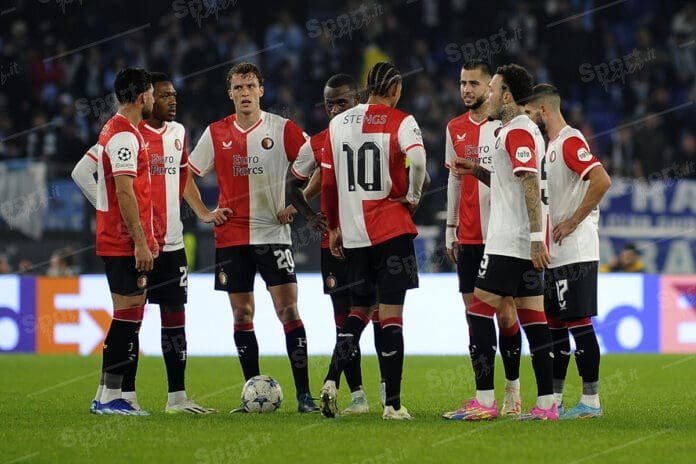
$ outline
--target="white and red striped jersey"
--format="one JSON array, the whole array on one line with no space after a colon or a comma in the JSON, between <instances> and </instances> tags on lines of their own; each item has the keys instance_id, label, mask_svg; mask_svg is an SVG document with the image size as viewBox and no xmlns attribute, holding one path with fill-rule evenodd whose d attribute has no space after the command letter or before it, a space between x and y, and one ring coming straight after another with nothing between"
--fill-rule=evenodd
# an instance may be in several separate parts
<instances>
[{"instance_id":1,"label":"white and red striped jersey","mask_svg":"<svg viewBox=\"0 0 696 464\"><path fill-rule=\"evenodd\" d=\"M228 207L234 212L223 225L214 227L216 248L243 245L278 244L291 244L290 226L280 224L276 214L285 208L285 178L288 167L296 158L301 146L306 142L306 136L295 123L276 114L261 112L261 117L254 125L245 130L237 124L235 114L226 117L208 126L189 157L189 166L198 176L203 176L214 169L217 175L219 190L218 207Z\"/></svg>"},{"instance_id":2,"label":"white and red striped jersey","mask_svg":"<svg viewBox=\"0 0 696 464\"><path fill-rule=\"evenodd\" d=\"M152 221L151 185L150 178L148 153L142 136L136 127L124 116L117 113L105 124L99 136L97 151L97 173L96 254L100 256L132 256L134 252L134 243L123 220L116 195L115 176L125 175L134 177L133 186L138 205L140 222L149 246L154 252L154 239Z\"/></svg>"},{"instance_id":3,"label":"white and red striped jersey","mask_svg":"<svg viewBox=\"0 0 696 464\"><path fill-rule=\"evenodd\" d=\"M144 139L150 161L151 193L153 208L153 232L161 251L174 251L184 247L183 238L183 225L181 221L180 205L188 172L186 168L188 157L186 145L185 130L182 124L175 122L165 122L163 127L159 129L153 128L143 121L138 127ZM97 172L97 162L98 144L94 144L85 154L83 159L94 161L93 172ZM74 178L90 201L88 187L89 179Z\"/></svg>"},{"instance_id":4,"label":"white and red striped jersey","mask_svg":"<svg viewBox=\"0 0 696 464\"><path fill-rule=\"evenodd\" d=\"M545 171L551 227L571 218L582 202L589 187L586 181L588 173L594 168L602 164L590 151L587 143L581 131L566 125L554 140L549 141L543 165ZM549 267L553 268L573 263L599 260L599 239L598 234L599 208L597 207L578 225L574 232L565 238L560 246L551 240L550 249L551 262Z\"/></svg>"},{"instance_id":5,"label":"white and red striped jersey","mask_svg":"<svg viewBox=\"0 0 696 464\"><path fill-rule=\"evenodd\" d=\"M544 140L538 128L526 114L515 117L499 129L493 153L493 171L491 175L491 209L484 253L526 259L530 259L530 230L529 221L523 188L520 179L515 175L525 171L538 173L538 168L545 152ZM542 219L544 235L546 230L546 208L542 206Z\"/></svg>"},{"instance_id":6,"label":"white and red striped jersey","mask_svg":"<svg viewBox=\"0 0 696 464\"><path fill-rule=\"evenodd\" d=\"M162 251L174 251L184 247L183 236L183 225L181 220L180 207L188 171L188 156L185 129L183 125L177 122L167 122L159 129L154 128L142 121L139 128L149 152L153 207L153 221L154 233Z\"/></svg>"},{"instance_id":7,"label":"white and red striped jersey","mask_svg":"<svg viewBox=\"0 0 696 464\"><path fill-rule=\"evenodd\" d=\"M403 204L395 200L404 197L408 192L406 164L407 153L414 148L424 149L420 128L412 115L381 104L360 104L334 117L330 123L322 160L322 197L326 198L327 220L330 229L340 225L344 248L355 248L375 245L397 236L405 234L418 234L410 213Z\"/></svg>"},{"instance_id":8,"label":"white and red striped jersey","mask_svg":"<svg viewBox=\"0 0 696 464\"><path fill-rule=\"evenodd\" d=\"M492 157L496 139L495 131L502 126L500 121L489 121L485 119L479 123L470 118L472 113L468 112L453 119L448 123L446 131L445 166L449 169L453 160L457 156L475 161L488 170L492 171ZM458 244L484 244L487 232L490 210L490 188L473 176L462 176L461 181L458 233Z\"/></svg>"},{"instance_id":9,"label":"white and red striped jersey","mask_svg":"<svg viewBox=\"0 0 696 464\"><path fill-rule=\"evenodd\" d=\"M297 158L293 163L291 168L292 172L298 179L307 180L311 177L315 169L321 165L322 156L326 137L328 133L328 128L312 136L301 147ZM323 248L328 248L329 244L328 237L328 233L322 233L320 247ZM321 196L321 204L320 209L322 213L326 214L326 206L324 196Z\"/></svg>"}]
</instances>

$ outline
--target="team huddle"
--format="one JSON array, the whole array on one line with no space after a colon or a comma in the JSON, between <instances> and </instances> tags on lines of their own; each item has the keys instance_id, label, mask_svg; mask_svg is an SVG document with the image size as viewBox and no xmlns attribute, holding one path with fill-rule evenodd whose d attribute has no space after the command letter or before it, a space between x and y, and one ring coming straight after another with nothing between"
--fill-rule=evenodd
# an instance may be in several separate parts
<instances>
[{"instance_id":1,"label":"team huddle","mask_svg":"<svg viewBox=\"0 0 696 464\"><path fill-rule=\"evenodd\" d=\"M227 92L236 112L208 126L189 155L184 127L176 121L176 90L167 75L128 67L117 74L114 87L119 104L117 113L104 125L98 141L75 166L73 178L97 211L97 253L103 260L114 307L112 322L104 342L101 380L90 409L95 414L149 415L138 404L135 383L138 361L138 338L146 302L160 304L162 348L168 379L167 413L209 414L215 411L189 399L185 390L187 271L179 204L184 198L201 221L215 224L215 290L227 292L234 317L234 339L245 380L259 375L259 348L254 329L254 282L257 271L265 283L283 327L300 413L320 412L328 418L340 415L337 398L342 373L351 392L351 401L341 414L363 414L370 410L362 384L359 341L371 320L380 370L383 420L409 420L413 418L400 400L404 356L403 315L406 291L419 286L413 238L418 234L412 216L429 184L423 140L416 118L397 109L404 78L393 64L381 62L373 66L367 77L368 101L360 104L360 88L353 78L342 73L331 77L324 87L324 105L330 121L327 129L309 138L295 122L260 109L264 78L253 63L237 63L227 73ZM516 64L502 66L493 74L486 62L476 61L463 64L459 89L468 111L447 124L445 166L449 169L446 240L448 254L456 264L469 327L471 357L476 384L475 397L442 417L449 420L492 420L499 415L495 398L493 369L498 340L505 368L505 400L500 414L529 421L602 416L598 393L599 348L590 317L596 314L598 252L598 204L611 181L580 132L566 125L560 110L560 96L551 84L533 85L532 75ZM306 333L297 306L297 289L290 225L296 212L322 233L321 266L325 293L331 297L336 328L336 344L317 404L310 391ZM535 407L522 414L519 377L521 343L520 324L528 337L538 392ZM569 331L574 336L576 364L584 385L580 403L563 412L563 386L571 353ZM218 207L211 211L204 205L194 179L215 172L219 189ZM308 202L319 194L322 207L317 213Z\"/></svg>"}]
</instances>

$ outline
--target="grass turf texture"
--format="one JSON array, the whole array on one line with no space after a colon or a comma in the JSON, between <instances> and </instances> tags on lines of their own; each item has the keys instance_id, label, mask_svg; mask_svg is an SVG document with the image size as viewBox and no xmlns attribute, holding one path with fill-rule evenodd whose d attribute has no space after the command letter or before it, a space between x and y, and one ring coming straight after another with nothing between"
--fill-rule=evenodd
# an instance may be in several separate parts
<instances>
[{"instance_id":1,"label":"grass turf texture","mask_svg":"<svg viewBox=\"0 0 696 464\"><path fill-rule=\"evenodd\" d=\"M166 415L163 410L166 399L166 385L163 361L156 357L141 357L137 385L140 404L152 413L151 417L118 417L89 415L88 410L98 379L100 357L2 355L0 361L0 464L14 462L185 462L206 463L307 462L373 463L440 462L493 463L548 462L693 463L696 459L696 415L695 411L696 356L648 355L611 355L603 357L601 371L601 395L605 416L599 420L525 423L504 419L480 423L447 422L439 417L443 411L457 408L461 400L472 395L474 388L469 357L406 357L403 401L417 420L410 422L389 422L381 420L376 357L366 357L363 362L364 383L372 411L366 415L326 419L317 414L298 415L288 360L283 357L264 357L261 361L262 372L277 378L284 389L285 400L279 412L265 415L227 414L230 409L238 405L243 378L236 358L190 358L187 369L188 393L202 405L217 408L217 414L206 416ZM523 410L533 406L535 386L529 358L522 358L522 382ZM581 384L572 360L566 385L565 405L573 406L579 398ZM312 385L316 396L329 358L315 356L310 361ZM503 369L498 361L496 377L498 405L502 404ZM341 409L348 404L349 394L343 378L338 402Z\"/></svg>"}]
</instances>

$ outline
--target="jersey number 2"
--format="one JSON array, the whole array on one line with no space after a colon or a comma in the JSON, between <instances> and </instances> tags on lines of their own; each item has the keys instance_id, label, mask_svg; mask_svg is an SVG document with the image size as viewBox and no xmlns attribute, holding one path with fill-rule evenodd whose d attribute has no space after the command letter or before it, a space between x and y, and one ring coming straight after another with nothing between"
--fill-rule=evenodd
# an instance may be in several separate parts
<instances>
[{"instance_id":1,"label":"jersey number 2","mask_svg":"<svg viewBox=\"0 0 696 464\"><path fill-rule=\"evenodd\" d=\"M361 186L364 191L381 191L382 187L382 172L380 150L379 146L375 142L369 141L365 141L357 151L357 185ZM355 160L355 150L347 143L343 143L342 147L347 156L348 170L348 187L351 192L356 191Z\"/></svg>"}]
</instances>

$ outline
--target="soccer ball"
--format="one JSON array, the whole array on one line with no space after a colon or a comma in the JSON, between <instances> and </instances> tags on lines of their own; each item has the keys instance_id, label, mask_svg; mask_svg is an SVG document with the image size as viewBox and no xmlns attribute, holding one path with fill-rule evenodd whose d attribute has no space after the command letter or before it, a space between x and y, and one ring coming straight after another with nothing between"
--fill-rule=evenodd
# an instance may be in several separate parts
<instances>
[{"instance_id":1,"label":"soccer ball","mask_svg":"<svg viewBox=\"0 0 696 464\"><path fill-rule=\"evenodd\" d=\"M276 380L266 375L258 375L248 380L243 387L241 397L242 405L247 412L254 413L268 413L276 411L281 405L283 397L281 386Z\"/></svg>"}]
</instances>

